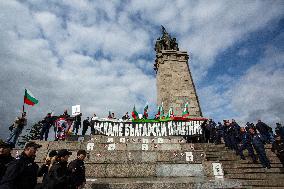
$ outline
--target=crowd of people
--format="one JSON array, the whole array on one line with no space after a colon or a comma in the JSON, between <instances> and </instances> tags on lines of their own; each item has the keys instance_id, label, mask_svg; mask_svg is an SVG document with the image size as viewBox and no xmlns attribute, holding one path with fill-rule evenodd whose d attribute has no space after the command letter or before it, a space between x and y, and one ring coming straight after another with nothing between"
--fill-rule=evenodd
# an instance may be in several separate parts
<instances>
[{"instance_id":1,"label":"crowd of people","mask_svg":"<svg viewBox=\"0 0 284 189\"><path fill-rule=\"evenodd\" d=\"M30 142L26 143L23 152L16 158L12 158L11 151L12 147L8 144L3 142L0 145L0 189L79 189L83 188L86 182L85 173L85 169L84 160L87 154L85 150L79 150L77 153L77 158L68 164L68 160L72 153L66 149L62 149L57 151L53 150L49 152L48 157L45 158L45 163L39 167L35 162L36 152L42 146L34 142ZM39 185L37 182L37 177L43 177L42 181Z\"/></svg>"},{"instance_id":2,"label":"crowd of people","mask_svg":"<svg viewBox=\"0 0 284 189\"><path fill-rule=\"evenodd\" d=\"M244 127L240 127L240 126L233 118L231 121L227 120L223 120L223 125L220 121L216 124L212 119L210 119L202 125L204 142L211 143L220 144L224 142L225 146L230 149L234 151L241 159L245 160L244 151L247 150L249 155L253 162L253 163L257 163L257 160L259 160L263 167L269 169L271 168L270 161L268 157L265 150L265 144L272 144L272 151L276 154L283 166L284 166L284 127L280 123L276 123L275 133L274 134L272 128L265 123L260 120L258 120L256 124L247 122Z\"/></svg>"},{"instance_id":3,"label":"crowd of people","mask_svg":"<svg viewBox=\"0 0 284 189\"><path fill-rule=\"evenodd\" d=\"M79 150L77 153L77 159L72 161L68 165L68 159L72 153L65 149L57 151L51 151L46 159L44 164L40 167L34 162L35 158L36 152L41 146L33 142L26 143L24 150L16 159L11 156L11 151L15 146L17 140L23 129L27 123L26 114L24 111L21 116L17 117L10 129L11 133L5 142L0 142L0 189L34 188L35 186L39 189L78 189L83 187L86 181L85 176L84 160L86 156L86 150ZM203 133L202 142L220 144L224 143L227 148L235 152L235 154L245 161L244 151L246 150L253 163L258 163L258 160L264 168L270 169L271 165L265 149L265 144L272 144L271 151L276 154L284 167L284 128L280 123L276 123L276 127L274 133L272 128L259 119L256 124L247 122L242 128L234 119L216 123L211 119L202 124ZM71 119L73 123L73 134L77 135L82 126L82 135L86 134L89 128L91 128L91 134L97 134L92 126L95 122L99 120L95 113L92 118L86 117L81 125L82 113L72 117L66 111L60 116L53 116L49 112L41 122L40 140L47 140L50 128L53 126L56 132L60 132L60 129L55 127L55 122L58 118ZM37 177L44 177L41 185L37 184ZM114 113L109 113L109 119L116 119ZM128 112L121 118L125 120L129 119Z\"/></svg>"}]
</instances>

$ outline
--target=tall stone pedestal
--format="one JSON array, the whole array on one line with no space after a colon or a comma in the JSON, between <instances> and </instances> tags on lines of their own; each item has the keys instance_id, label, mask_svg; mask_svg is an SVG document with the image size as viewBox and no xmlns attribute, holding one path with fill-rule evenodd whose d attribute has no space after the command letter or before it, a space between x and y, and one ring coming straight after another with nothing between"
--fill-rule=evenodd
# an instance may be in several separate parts
<instances>
[{"instance_id":1,"label":"tall stone pedestal","mask_svg":"<svg viewBox=\"0 0 284 189\"><path fill-rule=\"evenodd\" d=\"M160 50L156 55L155 67L157 74L156 78L157 82L157 103L160 104L163 102L164 108L167 112L173 106L174 114L181 117L184 106L188 101L189 107L188 106L190 116L195 117L201 117L202 113L200 107L194 84L188 64L188 56L187 52L174 50Z\"/></svg>"}]
</instances>

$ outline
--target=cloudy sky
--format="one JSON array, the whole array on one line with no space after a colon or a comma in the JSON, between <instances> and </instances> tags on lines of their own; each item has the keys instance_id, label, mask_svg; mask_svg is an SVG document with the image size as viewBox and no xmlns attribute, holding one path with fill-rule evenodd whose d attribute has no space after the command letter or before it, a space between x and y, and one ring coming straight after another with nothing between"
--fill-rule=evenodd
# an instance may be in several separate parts
<instances>
[{"instance_id":1,"label":"cloudy sky","mask_svg":"<svg viewBox=\"0 0 284 189\"><path fill-rule=\"evenodd\" d=\"M189 52L190 56L189 65L192 71L204 116L220 120L230 118L236 118L239 122L254 121L260 118L270 123L283 122L284 116L284 6L284 0L258 1L211 0L197 1L180 0L176 1L149 1L132 0L127 1L85 0L0 0L0 88L0 137L5 137L8 132L8 126L20 112L23 101L24 89L28 87L39 100L39 104L27 108L29 125L44 117L46 113L52 111L56 114L61 114L65 108L70 112L72 105L80 104L84 115L89 116L95 112L101 117L105 117L110 109L120 117L127 111L131 111L135 103L138 110L142 111L143 106L148 102L150 106L151 116L156 112L156 88L155 73L152 69L155 57L154 46L155 41L160 35L160 25L165 26L169 33L177 39L180 49Z\"/></svg>"}]
</instances>

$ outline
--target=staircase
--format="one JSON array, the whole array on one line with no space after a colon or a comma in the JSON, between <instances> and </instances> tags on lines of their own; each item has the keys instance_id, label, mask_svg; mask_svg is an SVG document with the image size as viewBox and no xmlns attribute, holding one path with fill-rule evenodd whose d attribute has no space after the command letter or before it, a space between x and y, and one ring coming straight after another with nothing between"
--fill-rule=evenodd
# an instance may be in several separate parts
<instances>
[{"instance_id":1,"label":"staircase","mask_svg":"<svg viewBox=\"0 0 284 189\"><path fill-rule=\"evenodd\" d=\"M38 151L36 160L39 164L43 163L43 160L50 150L56 150L65 148L73 152L69 160L76 159L76 150L83 149L88 150L89 154L85 161L87 182L86 189L126 189L148 189L152 188L157 189L172 189L177 188L181 189L196 188L284 188L284 176L279 159L270 151L271 145L266 146L267 153L272 164L272 169L263 169L260 164L254 164L249 159L243 160L233 152L227 149L224 145L204 144L199 143L191 144L188 143L180 137L171 136L169 137L111 137L96 135L91 137L91 136L79 137L79 143L77 136L70 137L68 141L60 141L48 142L36 141L44 146ZM213 173L212 163L221 162L224 173L224 178L216 178Z\"/></svg>"},{"instance_id":2,"label":"staircase","mask_svg":"<svg viewBox=\"0 0 284 189\"><path fill-rule=\"evenodd\" d=\"M210 144L210 151L206 153L206 159L210 161L218 161L222 163L224 172L225 173L225 177L231 179L241 181L244 187L247 188L284 188L284 170L279 160L275 154L271 150L271 145L266 145L266 153L271 163L272 169L267 169L263 168L260 163L254 164L246 152L245 155L247 160L241 160L240 157L235 155L235 153L230 150L226 149L225 145L216 145Z\"/></svg>"}]
</instances>

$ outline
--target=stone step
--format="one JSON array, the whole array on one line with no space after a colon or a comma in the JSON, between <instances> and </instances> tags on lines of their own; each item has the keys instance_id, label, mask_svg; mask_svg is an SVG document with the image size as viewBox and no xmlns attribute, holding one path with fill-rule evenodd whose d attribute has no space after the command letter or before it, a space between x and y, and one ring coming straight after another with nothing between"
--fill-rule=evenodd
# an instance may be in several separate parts
<instances>
[{"instance_id":1,"label":"stone step","mask_svg":"<svg viewBox=\"0 0 284 189\"><path fill-rule=\"evenodd\" d=\"M108 188L115 189L168 189L179 189L200 188L204 189L219 188L242 188L241 183L237 181L228 179L222 180L207 179L203 178L183 177L177 177L175 178L171 177L161 178L154 177L150 178L104 178L100 179L100 178L93 182L87 182L87 186L86 189L104 189Z\"/></svg>"},{"instance_id":2,"label":"stone step","mask_svg":"<svg viewBox=\"0 0 284 189\"><path fill-rule=\"evenodd\" d=\"M96 135L90 136L72 135L67 138L67 141L71 141L76 142L76 141L87 142L102 143L186 143L186 141L183 137L179 136L170 136L164 137L152 136L148 137L146 136L142 137L135 136L137 137L125 136L118 137L116 136L110 136Z\"/></svg>"},{"instance_id":3,"label":"stone step","mask_svg":"<svg viewBox=\"0 0 284 189\"><path fill-rule=\"evenodd\" d=\"M205 173L204 172L202 164L176 164L154 163L153 164L147 163L133 163L113 164L107 163L109 164L85 164L86 170L86 177L104 178L117 177L122 178L145 177L202 177L203 179Z\"/></svg>"},{"instance_id":4,"label":"stone step","mask_svg":"<svg viewBox=\"0 0 284 189\"><path fill-rule=\"evenodd\" d=\"M256 167L258 168L247 168L243 169L239 168L240 169L233 168L225 169L224 167L224 173L227 174L246 173L262 173L269 174L273 174L277 173L275 174L281 173L281 169L279 168L275 168L267 169L260 167Z\"/></svg>"},{"instance_id":5,"label":"stone step","mask_svg":"<svg viewBox=\"0 0 284 189\"><path fill-rule=\"evenodd\" d=\"M264 179L262 180L276 179L274 178L280 179L284 179L284 174L280 173L276 174L278 173L271 174L261 173L254 174L256 173L248 173L244 174L240 173L235 173L237 174L225 174L226 178L234 179L249 180L257 180Z\"/></svg>"},{"instance_id":6,"label":"stone step","mask_svg":"<svg viewBox=\"0 0 284 189\"><path fill-rule=\"evenodd\" d=\"M262 168L262 165L259 163L255 164L251 163L248 163L244 164L246 163L241 164L234 162L222 162L222 164L223 168L227 169L234 168L238 168L242 169L247 168ZM280 170L284 168L283 167L282 164L278 163L274 163L276 164L271 164L271 167L274 168L279 168Z\"/></svg>"},{"instance_id":7,"label":"stone step","mask_svg":"<svg viewBox=\"0 0 284 189\"><path fill-rule=\"evenodd\" d=\"M283 188L284 184L284 179L280 179L274 178L275 179L267 180L259 180L261 179L255 180L246 180L242 182L245 186L262 187L260 188L269 187L279 187Z\"/></svg>"},{"instance_id":8,"label":"stone step","mask_svg":"<svg viewBox=\"0 0 284 189\"><path fill-rule=\"evenodd\" d=\"M203 160L204 162L204 153L199 151L188 152L182 151L168 152L170 151L115 151L99 152L95 152L91 151L89 154L87 160L86 158L86 163L126 163L128 162L137 163L141 162L144 163L151 162L149 163L160 162L181 163L202 163ZM190 157L192 153L192 160Z\"/></svg>"}]
</instances>

